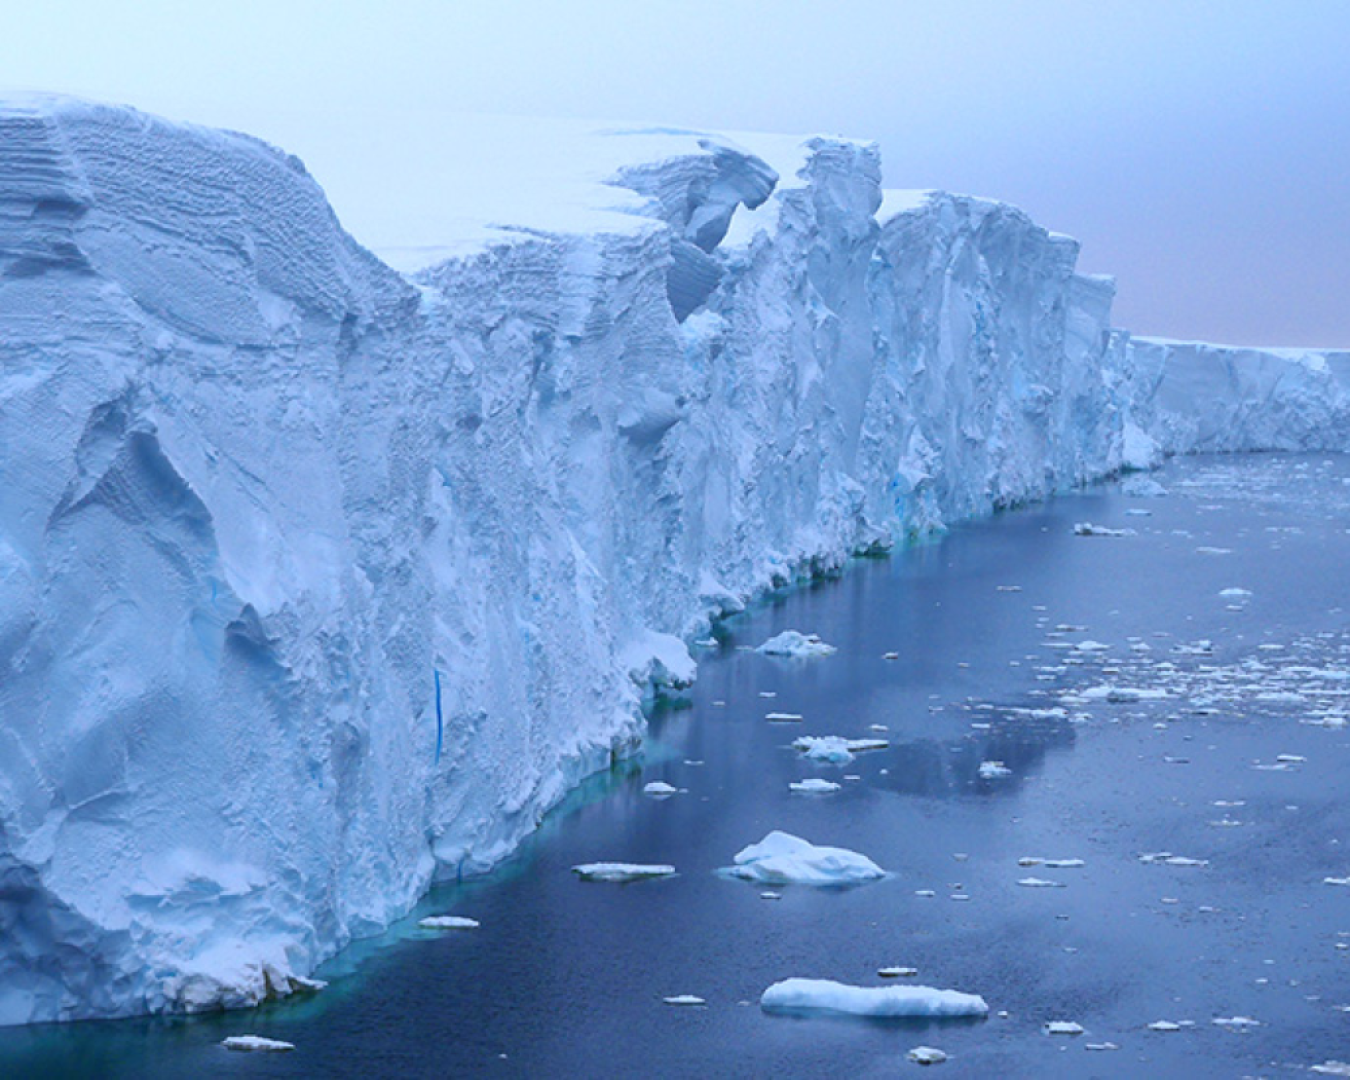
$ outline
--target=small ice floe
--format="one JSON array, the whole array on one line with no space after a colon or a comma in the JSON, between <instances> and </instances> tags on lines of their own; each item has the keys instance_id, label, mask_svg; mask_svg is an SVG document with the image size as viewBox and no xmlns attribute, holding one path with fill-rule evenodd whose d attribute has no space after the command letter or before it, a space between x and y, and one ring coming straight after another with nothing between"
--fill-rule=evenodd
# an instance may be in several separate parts
<instances>
[{"instance_id":1,"label":"small ice floe","mask_svg":"<svg viewBox=\"0 0 1350 1080\"><path fill-rule=\"evenodd\" d=\"M1160 1032L1176 1032L1183 1029L1183 1024L1165 1020L1160 1020L1147 1024L1149 1030Z\"/></svg>"},{"instance_id":2,"label":"small ice floe","mask_svg":"<svg viewBox=\"0 0 1350 1080\"><path fill-rule=\"evenodd\" d=\"M761 998L761 1008L768 1012L797 1013L817 1013L884 1018L907 1018L983 1017L989 1013L988 1005L981 996L923 986L905 986L861 987L822 979L790 978L768 986Z\"/></svg>"},{"instance_id":3,"label":"small ice floe","mask_svg":"<svg viewBox=\"0 0 1350 1080\"><path fill-rule=\"evenodd\" d=\"M888 725L876 723L869 725L869 730L877 732L888 732L889 729Z\"/></svg>"},{"instance_id":4,"label":"small ice floe","mask_svg":"<svg viewBox=\"0 0 1350 1080\"><path fill-rule=\"evenodd\" d=\"M1216 556L1220 556L1232 554L1232 549L1212 546L1200 546L1195 549L1197 554Z\"/></svg>"},{"instance_id":5,"label":"small ice floe","mask_svg":"<svg viewBox=\"0 0 1350 1080\"><path fill-rule=\"evenodd\" d=\"M1061 888L1065 887L1063 883L1047 879L1032 877L1028 877L1016 881L1019 886L1031 888Z\"/></svg>"},{"instance_id":6,"label":"small ice floe","mask_svg":"<svg viewBox=\"0 0 1350 1080\"><path fill-rule=\"evenodd\" d=\"M1229 587L1220 591L1218 595L1222 598L1232 600L1245 600L1253 595L1252 591L1241 587Z\"/></svg>"},{"instance_id":7,"label":"small ice floe","mask_svg":"<svg viewBox=\"0 0 1350 1080\"><path fill-rule=\"evenodd\" d=\"M827 794L835 792L841 789L841 784L820 778L808 778L798 782L793 782L788 785L792 791L805 794Z\"/></svg>"},{"instance_id":8,"label":"small ice floe","mask_svg":"<svg viewBox=\"0 0 1350 1080\"><path fill-rule=\"evenodd\" d=\"M834 764L846 764L852 761L856 752L884 749L890 745L886 740L876 739L848 739L838 736L803 736L793 741L792 746L810 760Z\"/></svg>"},{"instance_id":9,"label":"small ice floe","mask_svg":"<svg viewBox=\"0 0 1350 1080\"><path fill-rule=\"evenodd\" d=\"M1116 529L1094 524L1090 522L1080 522L1073 525L1073 534L1077 536L1090 537L1122 537L1134 535L1134 530L1126 529Z\"/></svg>"},{"instance_id":10,"label":"small ice floe","mask_svg":"<svg viewBox=\"0 0 1350 1080\"><path fill-rule=\"evenodd\" d=\"M900 966L892 966L879 968L877 972L879 977L887 978L910 977L918 975L918 968Z\"/></svg>"},{"instance_id":11,"label":"small ice floe","mask_svg":"<svg viewBox=\"0 0 1350 1080\"><path fill-rule=\"evenodd\" d=\"M1054 1036L1074 1036L1081 1035L1085 1029L1077 1022L1061 1020L1057 1021L1050 1021L1044 1024L1042 1029L1044 1034Z\"/></svg>"},{"instance_id":12,"label":"small ice floe","mask_svg":"<svg viewBox=\"0 0 1350 1080\"><path fill-rule=\"evenodd\" d=\"M936 897L936 890L926 889L915 890L914 896L924 898L932 898Z\"/></svg>"},{"instance_id":13,"label":"small ice floe","mask_svg":"<svg viewBox=\"0 0 1350 1080\"><path fill-rule=\"evenodd\" d=\"M996 591L1000 592L1013 593L1022 591L1022 586L1013 584L1008 585L1000 585L996 586Z\"/></svg>"},{"instance_id":14,"label":"small ice floe","mask_svg":"<svg viewBox=\"0 0 1350 1080\"><path fill-rule=\"evenodd\" d=\"M802 714L775 711L765 714L765 720L770 722L779 723L801 722L804 719Z\"/></svg>"},{"instance_id":15,"label":"small ice floe","mask_svg":"<svg viewBox=\"0 0 1350 1080\"><path fill-rule=\"evenodd\" d=\"M849 886L878 880L886 876L886 872L865 856L847 849L814 845L803 839L780 831L772 831L759 843L746 847L734 857L734 865L718 871L724 875L769 885L796 884L819 886Z\"/></svg>"},{"instance_id":16,"label":"small ice floe","mask_svg":"<svg viewBox=\"0 0 1350 1080\"><path fill-rule=\"evenodd\" d=\"M793 658L815 658L829 656L837 651L835 647L824 642L816 634L803 634L795 630L786 630L762 643L756 650L763 655Z\"/></svg>"},{"instance_id":17,"label":"small ice floe","mask_svg":"<svg viewBox=\"0 0 1350 1080\"><path fill-rule=\"evenodd\" d=\"M1340 877L1328 876L1323 879L1325 884L1335 886L1350 886L1350 876Z\"/></svg>"},{"instance_id":18,"label":"small ice floe","mask_svg":"<svg viewBox=\"0 0 1350 1080\"><path fill-rule=\"evenodd\" d=\"M1137 857L1140 862L1148 864L1159 864L1180 867L1201 867L1209 865L1209 860L1191 858L1177 855L1166 851L1142 854Z\"/></svg>"},{"instance_id":19,"label":"small ice floe","mask_svg":"<svg viewBox=\"0 0 1350 1080\"><path fill-rule=\"evenodd\" d=\"M295 1050L295 1045L284 1041L271 1039L255 1035L230 1036L221 1041L221 1046L228 1050L247 1052L285 1052Z\"/></svg>"},{"instance_id":20,"label":"small ice floe","mask_svg":"<svg viewBox=\"0 0 1350 1080\"><path fill-rule=\"evenodd\" d=\"M978 767L979 778L983 780L989 780L1005 778L1012 775L1012 771L1002 761L992 760L984 760Z\"/></svg>"},{"instance_id":21,"label":"small ice floe","mask_svg":"<svg viewBox=\"0 0 1350 1080\"><path fill-rule=\"evenodd\" d=\"M1240 820L1230 818L1225 815L1223 818L1209 821L1210 827L1221 828L1229 828L1240 827L1245 823Z\"/></svg>"},{"instance_id":22,"label":"small ice floe","mask_svg":"<svg viewBox=\"0 0 1350 1080\"><path fill-rule=\"evenodd\" d=\"M1306 762L1306 757L1301 755L1291 754L1278 754L1275 760L1279 763L1288 764L1300 764Z\"/></svg>"},{"instance_id":23,"label":"small ice floe","mask_svg":"<svg viewBox=\"0 0 1350 1080\"><path fill-rule=\"evenodd\" d=\"M1146 701L1165 700L1168 696L1167 690L1159 688L1140 688L1103 684L1087 688L1079 692L1078 697L1085 701L1104 701L1115 704L1134 703Z\"/></svg>"},{"instance_id":24,"label":"small ice floe","mask_svg":"<svg viewBox=\"0 0 1350 1080\"><path fill-rule=\"evenodd\" d=\"M765 699L773 699L777 697L777 691L758 691L758 697Z\"/></svg>"},{"instance_id":25,"label":"small ice floe","mask_svg":"<svg viewBox=\"0 0 1350 1080\"><path fill-rule=\"evenodd\" d=\"M1079 652L1090 653L1109 651L1110 645L1090 639L1075 644L1074 649Z\"/></svg>"},{"instance_id":26,"label":"small ice floe","mask_svg":"<svg viewBox=\"0 0 1350 1080\"><path fill-rule=\"evenodd\" d=\"M1118 1045L1108 1041L1101 1043L1088 1043L1084 1045L1084 1049L1091 1051L1101 1051L1103 1052L1120 1050Z\"/></svg>"},{"instance_id":27,"label":"small ice floe","mask_svg":"<svg viewBox=\"0 0 1350 1080\"><path fill-rule=\"evenodd\" d=\"M1076 858L1059 859L1036 857L1023 857L1018 859L1018 865L1025 867L1042 866L1049 868L1082 868L1085 864L1084 860Z\"/></svg>"},{"instance_id":28,"label":"small ice floe","mask_svg":"<svg viewBox=\"0 0 1350 1080\"><path fill-rule=\"evenodd\" d=\"M668 798L679 793L680 789L664 781L652 781L643 786L643 794L656 799L663 799Z\"/></svg>"},{"instance_id":29,"label":"small ice floe","mask_svg":"<svg viewBox=\"0 0 1350 1080\"><path fill-rule=\"evenodd\" d=\"M1144 508L1127 508L1124 512L1126 516L1135 516L1137 517L1152 516L1152 511Z\"/></svg>"},{"instance_id":30,"label":"small ice floe","mask_svg":"<svg viewBox=\"0 0 1350 1080\"><path fill-rule=\"evenodd\" d=\"M1343 1077L1350 1077L1350 1063L1330 1059L1323 1063L1311 1066L1309 1071L1316 1074Z\"/></svg>"},{"instance_id":31,"label":"small ice floe","mask_svg":"<svg viewBox=\"0 0 1350 1080\"><path fill-rule=\"evenodd\" d=\"M675 867L667 864L636 864L617 862L597 862L573 866L572 871L584 881L623 883L671 876L676 873Z\"/></svg>"},{"instance_id":32,"label":"small ice floe","mask_svg":"<svg viewBox=\"0 0 1350 1080\"><path fill-rule=\"evenodd\" d=\"M948 1055L943 1051L937 1048L924 1046L918 1046L908 1051L907 1056L909 1060L921 1065L928 1065L941 1064L948 1060Z\"/></svg>"},{"instance_id":33,"label":"small ice floe","mask_svg":"<svg viewBox=\"0 0 1350 1080\"><path fill-rule=\"evenodd\" d=\"M1234 1031L1245 1031L1261 1026L1261 1022L1253 1018L1240 1016L1226 1018L1220 1017L1212 1019L1212 1024Z\"/></svg>"},{"instance_id":34,"label":"small ice floe","mask_svg":"<svg viewBox=\"0 0 1350 1080\"><path fill-rule=\"evenodd\" d=\"M476 920L467 917L448 915L422 917L418 925L424 929L439 930L472 929L479 928L481 924Z\"/></svg>"},{"instance_id":35,"label":"small ice floe","mask_svg":"<svg viewBox=\"0 0 1350 1080\"><path fill-rule=\"evenodd\" d=\"M900 653L893 651L888 651L882 655L882 659L890 661L898 660L900 657Z\"/></svg>"},{"instance_id":36,"label":"small ice floe","mask_svg":"<svg viewBox=\"0 0 1350 1080\"><path fill-rule=\"evenodd\" d=\"M1301 724L1335 730L1344 729L1347 725L1347 719L1337 713L1309 718L1300 719Z\"/></svg>"},{"instance_id":37,"label":"small ice floe","mask_svg":"<svg viewBox=\"0 0 1350 1080\"><path fill-rule=\"evenodd\" d=\"M1169 494L1166 488L1150 476L1141 474L1128 477L1123 481L1121 490L1124 495L1131 497L1165 497Z\"/></svg>"},{"instance_id":38,"label":"small ice floe","mask_svg":"<svg viewBox=\"0 0 1350 1080\"><path fill-rule=\"evenodd\" d=\"M691 994L681 994L672 996L664 997L663 1001L666 1005L689 1007L706 1005L705 999Z\"/></svg>"},{"instance_id":39,"label":"small ice floe","mask_svg":"<svg viewBox=\"0 0 1350 1080\"><path fill-rule=\"evenodd\" d=\"M782 900L782 894L774 891L769 891L767 890L760 893L760 898L764 900Z\"/></svg>"}]
</instances>

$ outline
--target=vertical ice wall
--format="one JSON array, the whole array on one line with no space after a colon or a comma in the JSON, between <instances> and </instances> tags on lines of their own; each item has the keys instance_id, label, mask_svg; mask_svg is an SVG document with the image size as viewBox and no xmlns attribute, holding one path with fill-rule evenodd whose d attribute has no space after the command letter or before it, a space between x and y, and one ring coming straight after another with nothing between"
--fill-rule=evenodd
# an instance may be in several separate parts
<instances>
[{"instance_id":1,"label":"vertical ice wall","mask_svg":"<svg viewBox=\"0 0 1350 1080\"><path fill-rule=\"evenodd\" d=\"M293 992L324 957L404 912L437 873L475 872L502 858L578 778L638 744L644 692L693 677L684 639L759 590L917 532L1103 475L1179 429L1187 404L1167 365L1109 330L1110 282L1074 274L1077 247L1002 204L955 196L883 194L876 147L829 138L753 154L721 139L677 137L610 175L617 213L592 230L516 229L408 280L347 238L299 162L248 138L167 124L127 110L48 101L0 106L0 1024L236 1005Z\"/></svg>"}]
</instances>

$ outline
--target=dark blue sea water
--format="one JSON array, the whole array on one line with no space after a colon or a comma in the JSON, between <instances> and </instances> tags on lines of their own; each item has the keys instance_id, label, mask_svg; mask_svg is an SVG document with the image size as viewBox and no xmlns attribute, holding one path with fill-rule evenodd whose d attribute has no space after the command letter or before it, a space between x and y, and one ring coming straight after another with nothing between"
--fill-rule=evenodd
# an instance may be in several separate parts
<instances>
[{"instance_id":1,"label":"dark blue sea water","mask_svg":"<svg viewBox=\"0 0 1350 1080\"><path fill-rule=\"evenodd\" d=\"M1350 1053L1350 885L1327 884L1350 871L1350 664L1350 460L1272 455L1176 461L1157 475L1168 497L1128 498L1117 483L976 523L881 561L857 561L839 579L781 594L725 625L722 645L705 651L690 706L656 716L647 757L590 782L496 875L437 891L404 926L341 957L317 999L232 1015L0 1031L0 1075L180 1077L451 1076L887 1076L919 1070L904 1055L922 1043L948 1052L943 1077L1281 1077ZM993 1011L983 1022L900 1023L765 1015L758 997L774 980L801 975L875 986L885 965L917 967L911 982L983 994ZM845 891L784 886L778 901L713 872L773 828L866 853L895 876ZM892 744L842 767L808 766L788 744L800 733L887 737ZM580 883L568 868L596 859L674 863L678 877L624 886ZM812 663L776 661L745 650L786 627L819 634L839 652ZM296 1043L288 1055L232 1055L218 1041L251 1032ZM441 934L412 929L416 916L446 911L481 919L480 930ZM800 796L787 785L809 775L840 781L837 795ZM1104 701L1092 687L1166 691L1160 701ZM1074 1020L1087 1030L1077 1038L1044 1035L1047 1020ZM662 802L641 794L654 778L687 790ZM1120 537L1074 536L1081 521L1134 532ZM1084 860L1080 869L1018 865L1026 857ZM706 1007L671 1008L663 996L698 994ZM982 780L979 764L995 759L1012 774ZM803 714L801 724L766 723L770 710ZM1061 881L1061 889L1018 886L1028 876ZM1237 1016L1260 1022L1240 1030L1212 1022ZM1169 865L1159 852L1203 862Z\"/></svg>"}]
</instances>

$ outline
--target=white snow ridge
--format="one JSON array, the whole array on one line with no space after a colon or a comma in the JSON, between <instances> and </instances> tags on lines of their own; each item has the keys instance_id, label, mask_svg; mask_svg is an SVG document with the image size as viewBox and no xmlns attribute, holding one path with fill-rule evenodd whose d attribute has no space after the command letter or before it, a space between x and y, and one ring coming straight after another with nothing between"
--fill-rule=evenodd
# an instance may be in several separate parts
<instances>
[{"instance_id":1,"label":"white snow ridge","mask_svg":"<svg viewBox=\"0 0 1350 1080\"><path fill-rule=\"evenodd\" d=\"M848 140L585 129L583 125L447 119L433 135L454 150L487 123L503 152L489 161L461 153L455 188L390 202L395 269L346 233L301 162L257 140L64 98L0 98L0 720L0 926L26 929L0 935L0 1024L240 1007L313 988L305 976L348 943L407 915L438 873L481 873L504 858L582 778L641 745L644 705L689 686L696 669L687 645L756 596L953 522L1185 451L1350 446L1349 366L1338 356L1135 341L1110 327L1111 282L1074 273L1078 246L1001 203L939 193L883 196L878 147Z\"/></svg>"}]
</instances>

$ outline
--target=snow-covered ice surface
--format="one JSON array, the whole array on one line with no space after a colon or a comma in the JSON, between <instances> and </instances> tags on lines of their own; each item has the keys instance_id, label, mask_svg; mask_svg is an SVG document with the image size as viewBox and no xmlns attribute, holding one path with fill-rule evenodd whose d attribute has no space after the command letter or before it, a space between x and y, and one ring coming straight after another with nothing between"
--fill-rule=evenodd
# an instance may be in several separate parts
<instances>
[{"instance_id":1,"label":"snow-covered ice surface","mask_svg":"<svg viewBox=\"0 0 1350 1080\"><path fill-rule=\"evenodd\" d=\"M723 868L721 874L762 884L796 884L827 887L856 885L883 879L887 874L868 857L844 848L814 845L804 839L779 831L773 831L758 843L747 846L734 856L734 866Z\"/></svg>"},{"instance_id":2,"label":"snow-covered ice surface","mask_svg":"<svg viewBox=\"0 0 1350 1080\"><path fill-rule=\"evenodd\" d=\"M938 193L882 195L877 147L853 141L464 121L434 135L449 171L401 169L387 146L389 175L360 238L346 234L301 162L253 139L65 99L26 97L0 103L0 707L0 868L7 933L0 935L0 1024L251 1005L297 991L321 960L406 913L436 878L468 876L501 862L579 780L637 748L653 694L687 694L695 667L686 644L766 589L839 568L847 558L1179 450L1338 446L1344 441L1344 354L1260 352L1134 342L1109 328L1111 282L1073 273L1078 246L999 202Z\"/></svg>"},{"instance_id":3,"label":"snow-covered ice surface","mask_svg":"<svg viewBox=\"0 0 1350 1080\"><path fill-rule=\"evenodd\" d=\"M296 1050L294 1044L287 1042L254 1035L229 1036L220 1043L226 1050L250 1052L284 1052Z\"/></svg>"},{"instance_id":4,"label":"snow-covered ice surface","mask_svg":"<svg viewBox=\"0 0 1350 1080\"><path fill-rule=\"evenodd\" d=\"M977 1017L986 1016L990 1008L980 995L913 985L894 985L871 987L848 985L827 979L789 978L771 985L762 994L760 1004L765 1011L792 1013L828 1013L877 1018L924 1018Z\"/></svg>"},{"instance_id":5,"label":"snow-covered ice surface","mask_svg":"<svg viewBox=\"0 0 1350 1080\"><path fill-rule=\"evenodd\" d=\"M596 882L625 883L671 876L675 874L675 867L668 864L638 864L618 862L597 862L577 865L571 869L581 880Z\"/></svg>"}]
</instances>

